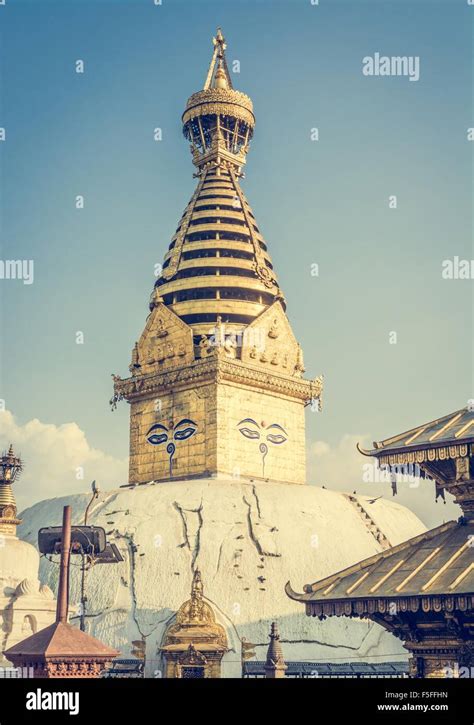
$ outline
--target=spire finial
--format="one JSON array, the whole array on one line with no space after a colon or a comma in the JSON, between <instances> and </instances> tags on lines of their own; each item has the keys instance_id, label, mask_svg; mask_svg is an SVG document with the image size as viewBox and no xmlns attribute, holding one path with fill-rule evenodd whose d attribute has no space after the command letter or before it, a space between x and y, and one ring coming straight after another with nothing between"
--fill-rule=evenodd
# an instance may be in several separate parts
<instances>
[{"instance_id":1,"label":"spire finial","mask_svg":"<svg viewBox=\"0 0 474 725\"><path fill-rule=\"evenodd\" d=\"M193 576L192 585L191 596L195 599L202 599L203 593L203 588L201 574L199 569L196 569Z\"/></svg>"},{"instance_id":2,"label":"spire finial","mask_svg":"<svg viewBox=\"0 0 474 725\"><path fill-rule=\"evenodd\" d=\"M218 67L215 76L214 81L214 85L213 87L221 89L228 89L229 87L228 83L227 76L223 67L222 59L219 59L218 63Z\"/></svg>"},{"instance_id":3,"label":"spire finial","mask_svg":"<svg viewBox=\"0 0 474 725\"><path fill-rule=\"evenodd\" d=\"M216 56L220 62L225 56L225 50L227 49L227 45L221 29L222 28L218 27L216 35L213 39L213 44L216 50Z\"/></svg>"},{"instance_id":4,"label":"spire finial","mask_svg":"<svg viewBox=\"0 0 474 725\"><path fill-rule=\"evenodd\" d=\"M23 468L23 463L20 457L15 455L12 444L10 444L8 451L4 451L0 458L0 484L11 484L18 478Z\"/></svg>"},{"instance_id":5,"label":"spire finial","mask_svg":"<svg viewBox=\"0 0 474 725\"><path fill-rule=\"evenodd\" d=\"M184 137L189 140L194 164L199 170L197 176L202 177L204 170L212 168L231 169L239 176L243 175L241 170L245 162L255 124L252 101L246 94L234 89L225 54L226 44L222 31L219 27L213 41L213 52L206 79L202 90L192 94L188 100L182 117Z\"/></svg>"},{"instance_id":6,"label":"spire finial","mask_svg":"<svg viewBox=\"0 0 474 725\"><path fill-rule=\"evenodd\" d=\"M198 620L201 618L203 606L203 588L200 570L196 569L194 572L193 576L191 592L190 609L190 615L191 619Z\"/></svg>"},{"instance_id":7,"label":"spire finial","mask_svg":"<svg viewBox=\"0 0 474 725\"><path fill-rule=\"evenodd\" d=\"M210 88L229 89L233 88L231 79L226 62L225 51L227 47L221 28L218 26L216 35L213 39L214 50L203 90L207 90Z\"/></svg>"},{"instance_id":8,"label":"spire finial","mask_svg":"<svg viewBox=\"0 0 474 725\"><path fill-rule=\"evenodd\" d=\"M15 455L12 444L10 445L7 453L5 450L0 459L0 533L15 534L16 527L21 521L17 517L17 512L16 501L13 493L11 484L16 481L23 468L23 464L20 457Z\"/></svg>"},{"instance_id":9,"label":"spire finial","mask_svg":"<svg viewBox=\"0 0 474 725\"><path fill-rule=\"evenodd\" d=\"M280 678L284 677L287 666L284 660L277 623L274 621L271 625L270 639L265 666L266 678Z\"/></svg>"}]
</instances>

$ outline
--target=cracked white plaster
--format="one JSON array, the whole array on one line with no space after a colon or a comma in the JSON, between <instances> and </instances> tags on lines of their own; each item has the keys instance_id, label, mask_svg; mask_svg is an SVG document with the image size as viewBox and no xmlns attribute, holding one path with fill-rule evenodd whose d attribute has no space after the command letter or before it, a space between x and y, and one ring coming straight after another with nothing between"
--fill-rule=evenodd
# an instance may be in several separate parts
<instances>
[{"instance_id":1,"label":"cracked white plaster","mask_svg":"<svg viewBox=\"0 0 474 725\"><path fill-rule=\"evenodd\" d=\"M298 592L305 585L381 551L381 545L368 531L356 508L343 494L311 486L270 483L256 484L207 479L129 487L101 495L89 514L89 523L104 527L125 558L120 564L95 566L87 575L87 630L120 650L122 658L130 657L131 640L146 638L146 672L149 677L161 669L160 647L166 628L183 602L189 598L193 568L201 569L205 597L213 607L218 620L226 629L230 651L224 656L222 668L223 677L240 677L240 642L243 637L256 644L257 659L264 659L271 620L278 620L285 659L334 662L408 660L401 643L377 625L368 622L335 617L323 621L305 616L304 607L286 597L283 587L288 579ZM393 545L420 533L426 529L414 514L399 504L381 499L369 505L367 497L356 496L363 507L369 509L371 518ZM74 523L81 523L88 496L80 495L39 503L24 512L19 534L35 545L39 527L60 524L64 504L72 503ZM41 579L56 590L58 566L41 559ZM73 567L71 578L71 602L79 602L79 567Z\"/></svg>"}]
</instances>

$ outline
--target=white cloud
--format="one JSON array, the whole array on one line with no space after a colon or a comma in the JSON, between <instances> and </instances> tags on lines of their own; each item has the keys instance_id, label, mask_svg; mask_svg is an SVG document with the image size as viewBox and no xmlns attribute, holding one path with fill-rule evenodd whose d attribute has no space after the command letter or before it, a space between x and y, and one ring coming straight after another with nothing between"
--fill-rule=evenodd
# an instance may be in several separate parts
<instances>
[{"instance_id":1,"label":"white cloud","mask_svg":"<svg viewBox=\"0 0 474 725\"><path fill-rule=\"evenodd\" d=\"M389 482L378 482L377 477L381 473L374 467L375 459L365 457L355 448L358 442L362 448L371 448L372 437L366 434L354 435L345 434L334 447L323 441L313 442L308 448L308 481L312 483L329 489L350 492L355 490L358 494L374 496L383 496L389 500L393 495ZM435 503L434 483L426 480L417 479L410 481L399 481L397 495L394 500L412 510L429 529L450 520L457 519L462 513L461 509L453 503L450 494L446 494L446 504L440 499Z\"/></svg>"},{"instance_id":2,"label":"white cloud","mask_svg":"<svg viewBox=\"0 0 474 725\"><path fill-rule=\"evenodd\" d=\"M66 423L58 426L43 423L37 419L33 419L23 425L19 425L9 411L0 412L0 450L5 450L12 442L15 452L20 453L25 466L18 484L15 485L15 494L19 511L40 500L75 493L89 492L91 481L95 479L101 489L115 488L128 480L128 459L116 459L100 450L91 447L84 433L76 423ZM79 477L83 471L83 478Z\"/></svg>"},{"instance_id":3,"label":"white cloud","mask_svg":"<svg viewBox=\"0 0 474 725\"><path fill-rule=\"evenodd\" d=\"M315 441L309 445L309 472L308 480L317 485L323 485L331 489L345 491L353 491L362 480L362 464L366 461L356 449L356 444L367 437L345 434L336 446L332 446L324 441Z\"/></svg>"}]
</instances>

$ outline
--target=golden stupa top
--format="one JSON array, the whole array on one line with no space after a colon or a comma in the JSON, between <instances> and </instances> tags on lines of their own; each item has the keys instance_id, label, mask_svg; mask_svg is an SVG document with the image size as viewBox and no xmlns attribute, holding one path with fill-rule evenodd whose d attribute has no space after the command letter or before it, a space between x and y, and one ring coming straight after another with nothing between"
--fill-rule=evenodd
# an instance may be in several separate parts
<instances>
[{"instance_id":1,"label":"golden stupa top","mask_svg":"<svg viewBox=\"0 0 474 725\"><path fill-rule=\"evenodd\" d=\"M249 125L253 131L255 123L252 100L244 93L234 89L232 81L227 64L225 53L226 45L224 37L219 27L216 35L213 39L214 49L209 68L203 89L195 93L188 99L182 118L184 130L188 123L197 117L212 114L221 114L238 119Z\"/></svg>"},{"instance_id":2,"label":"golden stupa top","mask_svg":"<svg viewBox=\"0 0 474 725\"><path fill-rule=\"evenodd\" d=\"M14 534L17 526L20 522L16 515L17 513L16 500L12 488L12 483L16 481L20 474L23 468L23 464L21 458L15 455L12 444L7 452L5 450L0 458L0 533L5 533Z\"/></svg>"},{"instance_id":3,"label":"golden stupa top","mask_svg":"<svg viewBox=\"0 0 474 725\"><path fill-rule=\"evenodd\" d=\"M225 85L215 83L213 87L220 87L233 88L232 81L228 69L225 54L227 46L220 26L217 30L216 36L213 39L214 50L204 86L204 90L207 90L212 87L214 72L219 73L219 79L225 78ZM216 69L216 60L217 62L217 72Z\"/></svg>"},{"instance_id":4,"label":"golden stupa top","mask_svg":"<svg viewBox=\"0 0 474 725\"><path fill-rule=\"evenodd\" d=\"M201 575L200 571L196 569L193 575L191 598L180 607L173 622L168 628L165 635L165 642L160 651L170 653L187 651L191 647L196 646L199 652L223 652L227 650L227 642L224 628L216 620L215 614L209 603L204 599Z\"/></svg>"},{"instance_id":5,"label":"golden stupa top","mask_svg":"<svg viewBox=\"0 0 474 725\"><path fill-rule=\"evenodd\" d=\"M220 323L237 330L249 324L278 298L284 303L267 246L239 182L255 124L252 103L248 96L234 89L225 56L226 44L222 32L219 28L213 40L213 54L203 89L190 97L183 115L183 132L190 144L194 164L197 168L198 185L180 220L164 260L162 273L157 281L150 302L150 308L161 302L168 306L187 324L192 327L195 338L204 345L212 327Z\"/></svg>"}]
</instances>

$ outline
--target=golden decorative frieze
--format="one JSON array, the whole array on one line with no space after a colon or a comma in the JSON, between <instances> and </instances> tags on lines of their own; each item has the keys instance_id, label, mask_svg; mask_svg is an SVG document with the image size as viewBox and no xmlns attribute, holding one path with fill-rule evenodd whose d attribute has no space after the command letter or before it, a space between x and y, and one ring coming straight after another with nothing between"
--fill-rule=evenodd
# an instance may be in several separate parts
<instances>
[{"instance_id":1,"label":"golden decorative frieze","mask_svg":"<svg viewBox=\"0 0 474 725\"><path fill-rule=\"evenodd\" d=\"M232 116L236 115L250 125L255 125L255 117L253 113L253 104L249 96L242 92L234 89L227 89L211 88L211 89L199 91L190 96L187 102L185 111L182 116L183 125L193 118L198 115L211 114L222 114Z\"/></svg>"},{"instance_id":2,"label":"golden decorative frieze","mask_svg":"<svg viewBox=\"0 0 474 725\"><path fill-rule=\"evenodd\" d=\"M266 371L256 367L251 367L236 360L232 361L216 356L196 360L191 364L158 374L154 373L147 375L122 379L117 376L114 382L114 395L117 401L124 399L130 401L135 400L166 389L172 387L177 390L190 384L227 381L259 388L263 386L269 391L301 400L306 403L310 403L314 396L313 383L309 381Z\"/></svg>"},{"instance_id":3,"label":"golden decorative frieze","mask_svg":"<svg viewBox=\"0 0 474 725\"><path fill-rule=\"evenodd\" d=\"M390 454L391 453L382 454L377 456L381 464L397 465L404 464L422 463L425 461L437 461L452 460L469 455L473 455L473 444L460 444L462 445L444 446L434 448L403 452Z\"/></svg>"},{"instance_id":4,"label":"golden decorative frieze","mask_svg":"<svg viewBox=\"0 0 474 725\"><path fill-rule=\"evenodd\" d=\"M193 107L201 103L214 102L224 102L241 105L253 114L253 104L251 98L243 92L233 89L210 88L198 91L190 96L187 102L185 112L186 112Z\"/></svg>"},{"instance_id":5,"label":"golden decorative frieze","mask_svg":"<svg viewBox=\"0 0 474 725\"><path fill-rule=\"evenodd\" d=\"M451 612L455 611L466 612L471 611L474 606L474 595L446 595L442 597L436 596L429 596L421 597L417 596L393 598L389 601L385 598L357 599L325 602L317 601L305 601L307 615L323 619L330 616L362 617L377 613L385 615L389 614L391 606L396 603L397 611L415 613L421 611L425 613L432 612Z\"/></svg>"}]
</instances>

